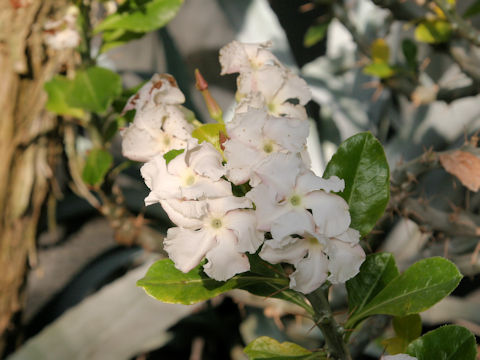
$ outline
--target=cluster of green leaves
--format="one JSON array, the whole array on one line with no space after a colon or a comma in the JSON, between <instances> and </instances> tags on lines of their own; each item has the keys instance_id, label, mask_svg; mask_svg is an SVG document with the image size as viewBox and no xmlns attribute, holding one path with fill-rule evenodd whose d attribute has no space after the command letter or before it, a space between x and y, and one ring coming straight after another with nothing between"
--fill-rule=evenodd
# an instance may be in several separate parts
<instances>
[{"instance_id":1,"label":"cluster of green leaves","mask_svg":"<svg viewBox=\"0 0 480 360\"><path fill-rule=\"evenodd\" d=\"M118 126L116 121L95 123L94 119L104 115L110 108L115 99L122 95L122 86L121 77L116 73L104 68L94 66L84 69L78 70L72 80L59 74L44 85L48 97L46 109L60 115L68 116L80 119L82 124L86 124L87 128L91 125L96 127L96 133L100 134L100 140L94 143L94 148L89 151L82 172L84 182L92 186L99 186L113 163L113 157L105 148L105 144L117 130Z\"/></svg>"},{"instance_id":2,"label":"cluster of green leaves","mask_svg":"<svg viewBox=\"0 0 480 360\"><path fill-rule=\"evenodd\" d=\"M147 33L158 29L164 26L173 19L182 5L183 0L125 0L119 7L115 13L110 15L101 22L94 30L95 33L102 33L103 42L101 52L104 52L118 46L125 44L125 43L143 36Z\"/></svg>"},{"instance_id":3,"label":"cluster of green leaves","mask_svg":"<svg viewBox=\"0 0 480 360\"><path fill-rule=\"evenodd\" d=\"M384 39L381 38L374 41L371 46L371 62L362 69L365 74L377 77L381 79L386 79L396 75L406 75L415 76L418 70L417 51L417 46L415 42L407 38L402 41L402 50L405 60L405 66L392 65L390 62L390 47Z\"/></svg>"}]
</instances>

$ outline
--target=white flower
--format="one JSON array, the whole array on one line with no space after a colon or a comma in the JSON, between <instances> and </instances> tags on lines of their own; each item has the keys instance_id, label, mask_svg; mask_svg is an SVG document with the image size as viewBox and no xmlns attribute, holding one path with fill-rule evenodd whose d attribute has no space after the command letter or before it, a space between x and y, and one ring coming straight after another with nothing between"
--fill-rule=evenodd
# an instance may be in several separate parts
<instances>
[{"instance_id":1,"label":"white flower","mask_svg":"<svg viewBox=\"0 0 480 360\"><path fill-rule=\"evenodd\" d=\"M350 222L350 216L347 203L339 196L328 192L333 191L337 192L343 190L344 181L334 176L329 179L324 179L317 176L311 171L304 168L302 161L298 155L277 153L272 155L263 162L262 166L254 170L263 182L245 195L255 203L259 229L265 231L272 231L272 236L279 239L292 234L305 231L313 231L313 226L326 237L332 237L342 234L348 229Z\"/></svg>"},{"instance_id":2,"label":"white flower","mask_svg":"<svg viewBox=\"0 0 480 360\"><path fill-rule=\"evenodd\" d=\"M244 183L251 179L250 183L253 187L259 183L258 177L252 177L254 169L260 165L265 158L276 152L299 152L305 149L309 128L308 122L296 119L284 118L276 118L267 114L265 110L252 108L243 113L236 114L233 120L225 125L230 139L224 143L224 153L227 160L227 178L235 184L239 184Z\"/></svg>"},{"instance_id":3,"label":"white flower","mask_svg":"<svg viewBox=\"0 0 480 360\"><path fill-rule=\"evenodd\" d=\"M237 41L233 41L225 46L221 49L219 58L222 69L220 75L253 71L254 71L268 64L274 64L281 66L280 62L278 60L267 48L271 46L269 42L258 44L251 44L241 43Z\"/></svg>"},{"instance_id":4,"label":"white flower","mask_svg":"<svg viewBox=\"0 0 480 360\"><path fill-rule=\"evenodd\" d=\"M294 237L290 236L285 237L280 240L276 239L266 241L259 255L265 260L274 263L283 262L293 264L296 270L290 276L290 288L303 293L307 294L318 288L327 280L333 283L343 283L358 273L360 266L365 258L365 254L358 242L360 233L352 228L347 231L350 244L337 238L327 238L315 231L306 231L298 234Z\"/></svg>"},{"instance_id":5,"label":"white flower","mask_svg":"<svg viewBox=\"0 0 480 360\"><path fill-rule=\"evenodd\" d=\"M240 99L251 94L259 93L263 99L265 105L270 113L276 116L286 116L303 119L307 118L304 106L311 98L311 93L305 81L285 68L276 66L266 66L256 71L241 73L237 80L237 97Z\"/></svg>"},{"instance_id":6,"label":"white flower","mask_svg":"<svg viewBox=\"0 0 480 360\"><path fill-rule=\"evenodd\" d=\"M124 112L134 109L138 111L146 110L146 109L160 105L177 105L181 104L185 101L185 97L179 88L173 76L169 74L155 74L148 82L144 84L136 94L130 97L123 111Z\"/></svg>"},{"instance_id":7,"label":"white flower","mask_svg":"<svg viewBox=\"0 0 480 360\"><path fill-rule=\"evenodd\" d=\"M221 178L225 173L225 169L222 164L222 155L209 143L205 142L197 146L189 147L181 154L176 157L167 164L163 156L159 155L141 167L141 173L145 181L146 185L150 188L151 192L145 200L146 206L166 199L187 199L192 200L203 199L206 197L213 198L232 195L231 184Z\"/></svg>"},{"instance_id":8,"label":"white flower","mask_svg":"<svg viewBox=\"0 0 480 360\"><path fill-rule=\"evenodd\" d=\"M184 149L192 138L191 133L194 129L193 125L187 122L183 113L178 107L172 106L166 107L154 107L136 113L135 120L126 128L121 130L122 140L122 155L134 161L146 162L152 159L157 155L162 155L171 150L176 149Z\"/></svg>"},{"instance_id":9,"label":"white flower","mask_svg":"<svg viewBox=\"0 0 480 360\"><path fill-rule=\"evenodd\" d=\"M245 252L254 253L263 242L263 233L256 229L255 216L253 210L245 209L251 207L251 202L245 198L230 196L216 199L200 201L167 201L172 205L166 209L170 216L174 212L176 213L174 217L183 227L169 228L164 244L164 248L179 270L187 272L199 264L204 257L209 261L204 266L204 271L209 277L221 281L227 280L236 274L247 271L251 268ZM195 216L191 219L186 215Z\"/></svg>"}]
</instances>

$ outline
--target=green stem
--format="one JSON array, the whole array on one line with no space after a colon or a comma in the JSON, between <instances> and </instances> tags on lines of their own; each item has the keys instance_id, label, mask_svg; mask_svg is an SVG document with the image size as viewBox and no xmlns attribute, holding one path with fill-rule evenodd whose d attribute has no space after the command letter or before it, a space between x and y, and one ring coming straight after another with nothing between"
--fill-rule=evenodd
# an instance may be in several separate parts
<instances>
[{"instance_id":1,"label":"green stem","mask_svg":"<svg viewBox=\"0 0 480 360\"><path fill-rule=\"evenodd\" d=\"M343 335L344 331L342 327L337 324L334 318L324 289L320 288L305 296L310 302L315 312L313 317L316 324L323 334L328 352L333 359L340 360L352 360L347 346L343 339Z\"/></svg>"}]
</instances>

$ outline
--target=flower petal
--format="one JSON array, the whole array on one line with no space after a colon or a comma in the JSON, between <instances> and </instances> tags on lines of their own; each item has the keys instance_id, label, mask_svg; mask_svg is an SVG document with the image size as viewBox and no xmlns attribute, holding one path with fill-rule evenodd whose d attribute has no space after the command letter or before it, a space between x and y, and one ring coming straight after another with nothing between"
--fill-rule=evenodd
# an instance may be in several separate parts
<instances>
[{"instance_id":1,"label":"flower petal","mask_svg":"<svg viewBox=\"0 0 480 360\"><path fill-rule=\"evenodd\" d=\"M265 241L261 251L260 251L259 255L262 259L271 263L275 264L283 262L288 263L295 265L304 258L308 251L308 245L303 239L297 238L289 238L289 242L282 242L285 244L280 246L276 240L269 240Z\"/></svg>"},{"instance_id":2,"label":"flower petal","mask_svg":"<svg viewBox=\"0 0 480 360\"><path fill-rule=\"evenodd\" d=\"M276 197L276 193L274 189L264 184L260 184L248 192L245 196L255 203L256 208L255 212L257 217L257 229L264 231L270 231L273 221L281 216L288 211L288 207L277 205Z\"/></svg>"},{"instance_id":3,"label":"flower petal","mask_svg":"<svg viewBox=\"0 0 480 360\"><path fill-rule=\"evenodd\" d=\"M250 71L270 63L279 63L276 57L271 52L266 49L272 45L268 42L259 44L251 44L241 43L237 41L233 41L222 48L220 52L219 60L222 68L221 75L247 71Z\"/></svg>"},{"instance_id":4,"label":"flower petal","mask_svg":"<svg viewBox=\"0 0 480 360\"><path fill-rule=\"evenodd\" d=\"M308 233L313 233L315 228L315 224L312 215L306 210L301 209L297 211L293 210L288 212L277 218L272 224L271 228L271 232L273 239L280 240L287 236L296 234L298 235L302 235L307 232Z\"/></svg>"},{"instance_id":5,"label":"flower petal","mask_svg":"<svg viewBox=\"0 0 480 360\"><path fill-rule=\"evenodd\" d=\"M261 161L264 157L262 152L249 147L235 139L230 139L224 143L224 154L227 160L226 166L227 178L236 185L246 183L251 178L253 166Z\"/></svg>"},{"instance_id":6,"label":"flower petal","mask_svg":"<svg viewBox=\"0 0 480 360\"><path fill-rule=\"evenodd\" d=\"M188 272L197 266L204 257L206 253L212 249L216 244L215 238L208 231L202 230L194 231L194 230L176 227L168 229L167 236L164 240L164 249L168 254L170 258L174 261L176 268L184 272Z\"/></svg>"},{"instance_id":7,"label":"flower petal","mask_svg":"<svg viewBox=\"0 0 480 360\"><path fill-rule=\"evenodd\" d=\"M207 199L208 208L209 212L214 216L222 217L228 212L233 210L240 209L251 208L252 206L251 200L245 197L226 196L221 198L213 199Z\"/></svg>"},{"instance_id":8,"label":"flower petal","mask_svg":"<svg viewBox=\"0 0 480 360\"><path fill-rule=\"evenodd\" d=\"M311 92L305 80L290 72L285 73L285 79L283 85L277 93L276 96L276 101L283 103L291 99L298 99L300 105L304 105L312 98Z\"/></svg>"},{"instance_id":9,"label":"flower petal","mask_svg":"<svg viewBox=\"0 0 480 360\"><path fill-rule=\"evenodd\" d=\"M203 224L202 218L207 214L207 203L204 201L189 201L173 199L161 200L160 203L172 222L178 226L195 230L200 229Z\"/></svg>"},{"instance_id":10,"label":"flower petal","mask_svg":"<svg viewBox=\"0 0 480 360\"><path fill-rule=\"evenodd\" d=\"M314 174L311 170L307 170L302 173L297 179L296 186L297 191L302 194L306 194L316 190L324 190L327 192L336 192L343 191L344 187L344 181L335 176L333 176L328 179L324 179Z\"/></svg>"},{"instance_id":11,"label":"flower petal","mask_svg":"<svg viewBox=\"0 0 480 360\"><path fill-rule=\"evenodd\" d=\"M266 136L274 141L285 149L292 152L299 152L304 148L309 131L310 126L308 121L295 119L283 118L277 118L270 116L266 122L264 128L264 132Z\"/></svg>"},{"instance_id":12,"label":"flower petal","mask_svg":"<svg viewBox=\"0 0 480 360\"><path fill-rule=\"evenodd\" d=\"M345 200L338 195L332 194L319 190L310 193L304 197L304 203L306 208L312 210L313 217L317 226L317 231L327 237L333 237L344 233L349 227L351 221L349 211L349 207Z\"/></svg>"},{"instance_id":13,"label":"flower petal","mask_svg":"<svg viewBox=\"0 0 480 360\"><path fill-rule=\"evenodd\" d=\"M356 275L359 271L360 266L365 259L365 253L360 245L355 245L353 246L342 241L330 238L326 251L329 257L328 269L330 273L328 280L333 283L343 283Z\"/></svg>"},{"instance_id":14,"label":"flower petal","mask_svg":"<svg viewBox=\"0 0 480 360\"><path fill-rule=\"evenodd\" d=\"M308 256L299 261L295 266L296 267L296 271L290 275L290 288L305 294L308 294L315 290L323 284L327 278L328 264L328 260L325 254L318 249L310 249Z\"/></svg>"},{"instance_id":15,"label":"flower petal","mask_svg":"<svg viewBox=\"0 0 480 360\"><path fill-rule=\"evenodd\" d=\"M248 258L245 254L238 251L238 249L235 236L232 231L226 230L220 233L216 238L217 244L207 252L206 256L208 263L204 265L204 270L207 275L212 278L219 281L226 281L235 275L249 270L250 266Z\"/></svg>"},{"instance_id":16,"label":"flower petal","mask_svg":"<svg viewBox=\"0 0 480 360\"><path fill-rule=\"evenodd\" d=\"M191 168L198 174L209 178L213 180L218 180L225 175L226 171L225 167L222 164L223 159L221 154L215 149L213 145L207 142L203 142L198 146L187 150L185 159L190 168Z\"/></svg>"},{"instance_id":17,"label":"flower petal","mask_svg":"<svg viewBox=\"0 0 480 360\"><path fill-rule=\"evenodd\" d=\"M336 239L340 240L347 243L353 244L357 244L359 243L360 235L359 231L356 230L350 227L347 231L341 234L336 236Z\"/></svg>"},{"instance_id":18,"label":"flower petal","mask_svg":"<svg viewBox=\"0 0 480 360\"><path fill-rule=\"evenodd\" d=\"M254 210L234 210L228 212L223 219L225 227L233 232L237 238L237 249L241 252L245 252L254 253L263 242L264 237L264 233L256 229L257 222Z\"/></svg>"},{"instance_id":19,"label":"flower petal","mask_svg":"<svg viewBox=\"0 0 480 360\"><path fill-rule=\"evenodd\" d=\"M289 154L275 153L264 160L255 170L256 174L261 178L263 182L274 189L278 195L276 200L280 201L293 192L297 176L300 172L302 167L302 160L297 154L287 153Z\"/></svg>"}]
</instances>

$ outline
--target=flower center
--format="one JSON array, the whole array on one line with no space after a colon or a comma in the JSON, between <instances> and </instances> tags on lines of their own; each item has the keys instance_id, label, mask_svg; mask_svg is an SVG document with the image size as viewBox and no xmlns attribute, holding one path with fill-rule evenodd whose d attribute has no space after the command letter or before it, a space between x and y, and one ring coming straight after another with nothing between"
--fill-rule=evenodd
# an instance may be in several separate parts
<instances>
[{"instance_id":1,"label":"flower center","mask_svg":"<svg viewBox=\"0 0 480 360\"><path fill-rule=\"evenodd\" d=\"M211 225L214 229L218 229L222 227L222 221L220 219L216 218L211 220Z\"/></svg>"},{"instance_id":2,"label":"flower center","mask_svg":"<svg viewBox=\"0 0 480 360\"><path fill-rule=\"evenodd\" d=\"M263 147L264 152L267 153L271 153L273 151L273 147L272 143L265 143Z\"/></svg>"},{"instance_id":3,"label":"flower center","mask_svg":"<svg viewBox=\"0 0 480 360\"><path fill-rule=\"evenodd\" d=\"M268 103L267 107L269 112L272 113L276 113L276 107L277 107L275 103L271 102L269 103Z\"/></svg>"},{"instance_id":4,"label":"flower center","mask_svg":"<svg viewBox=\"0 0 480 360\"><path fill-rule=\"evenodd\" d=\"M324 244L319 241L316 237L312 236L309 236L305 238L311 245L315 247L319 250L323 250L325 246L324 245Z\"/></svg>"},{"instance_id":5,"label":"flower center","mask_svg":"<svg viewBox=\"0 0 480 360\"><path fill-rule=\"evenodd\" d=\"M168 147L170 145L171 141L170 137L167 135L166 134L163 138L163 141L164 145Z\"/></svg>"},{"instance_id":6,"label":"flower center","mask_svg":"<svg viewBox=\"0 0 480 360\"><path fill-rule=\"evenodd\" d=\"M299 206L301 203L301 197L298 195L294 195L289 199L290 203L294 206Z\"/></svg>"},{"instance_id":7,"label":"flower center","mask_svg":"<svg viewBox=\"0 0 480 360\"><path fill-rule=\"evenodd\" d=\"M195 180L195 177L193 175L189 175L185 180L185 182L186 186L190 186L194 184Z\"/></svg>"}]
</instances>

